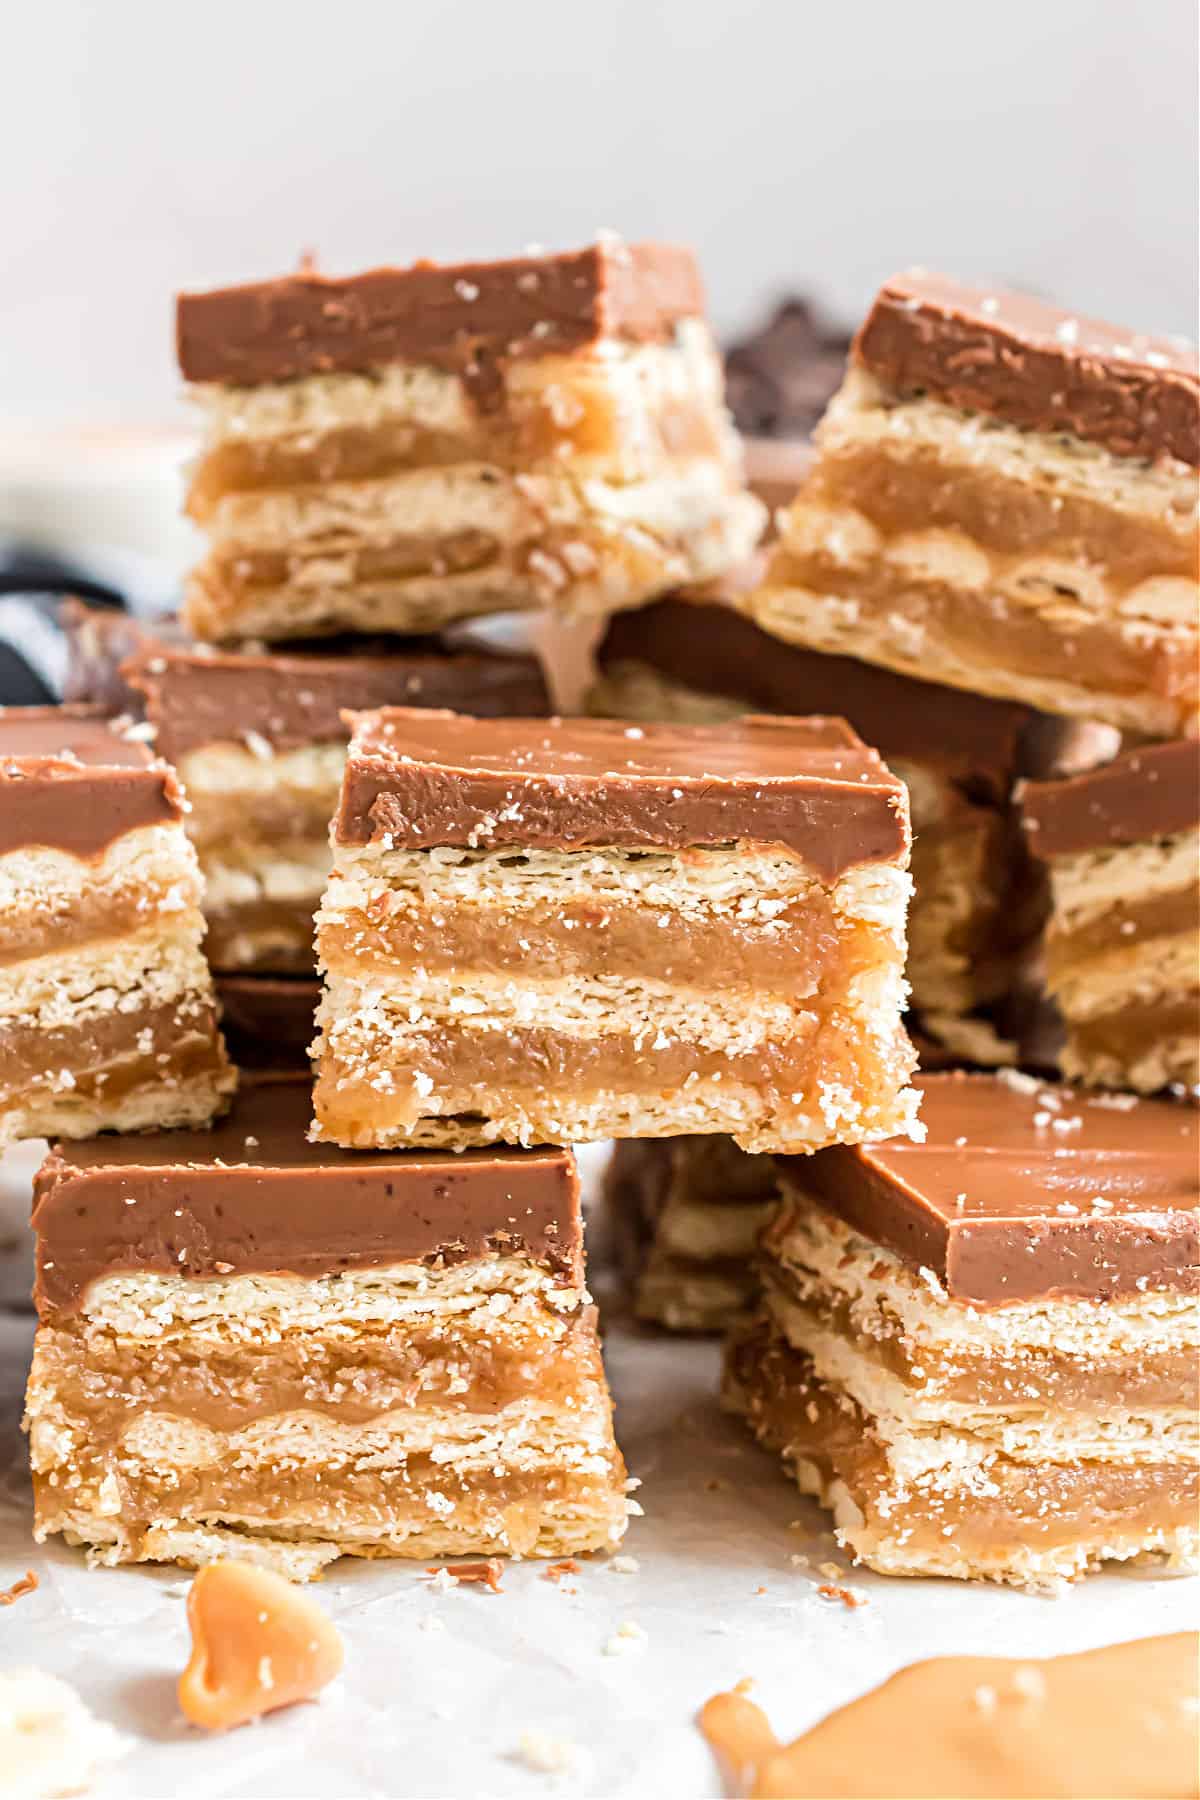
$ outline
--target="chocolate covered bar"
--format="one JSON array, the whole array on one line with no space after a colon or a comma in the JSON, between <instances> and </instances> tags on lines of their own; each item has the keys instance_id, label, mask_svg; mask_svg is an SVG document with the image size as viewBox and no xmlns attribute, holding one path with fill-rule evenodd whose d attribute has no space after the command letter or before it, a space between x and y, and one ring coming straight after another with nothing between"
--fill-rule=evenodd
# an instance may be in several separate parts
<instances>
[{"instance_id":1,"label":"chocolate covered bar","mask_svg":"<svg viewBox=\"0 0 1200 1800\"><path fill-rule=\"evenodd\" d=\"M189 584L185 615L197 636L291 638L344 630L427 632L463 616L546 605L564 613L604 613L724 569L753 549L763 510L743 486L738 444L724 410L721 366L705 317L702 284L692 252L662 243L629 245L610 237L578 251L447 266L424 262L336 279L305 270L285 278L178 298L179 366L207 420L204 448L193 475L187 506L210 546Z\"/></svg>"},{"instance_id":2,"label":"chocolate covered bar","mask_svg":"<svg viewBox=\"0 0 1200 1800\"><path fill-rule=\"evenodd\" d=\"M349 1155L307 1142L308 1082L248 1085L228 1118L207 1134L164 1134L53 1147L35 1183L38 1327L26 1405L39 1540L59 1532L103 1562L174 1561L189 1565L239 1555L304 1580L339 1555L569 1554L611 1546L623 1533L628 1503L584 1271L577 1172L565 1150Z\"/></svg>"},{"instance_id":3,"label":"chocolate covered bar","mask_svg":"<svg viewBox=\"0 0 1200 1800\"><path fill-rule=\"evenodd\" d=\"M219 1037L210 973L201 952L200 876L183 824L183 801L174 774L143 745L86 708L0 708L0 1144L20 1138L203 1123L224 1107L236 1081Z\"/></svg>"},{"instance_id":4,"label":"chocolate covered bar","mask_svg":"<svg viewBox=\"0 0 1200 1800\"><path fill-rule=\"evenodd\" d=\"M743 1152L726 1136L683 1136L667 1139L627 1140L616 1143L605 1177L604 1201L613 1225L619 1259L636 1317L679 1331L719 1331L740 1318L758 1293L753 1262L757 1236L771 1215L778 1191L773 1158Z\"/></svg>"},{"instance_id":5,"label":"chocolate covered bar","mask_svg":"<svg viewBox=\"0 0 1200 1800\"><path fill-rule=\"evenodd\" d=\"M598 678L589 697L589 710L614 718L716 724L752 711L800 715L818 709L840 713L908 787L914 837L907 969L912 1004L926 1032L963 1044L987 1033L989 1022L964 1017L1007 997L1019 978L1042 921L1043 896L1009 808L1014 777L1081 752L1085 736L1113 736L1109 731L1043 718L1026 707L894 673L850 657L826 655L779 641L735 608L755 577L752 565L739 578L614 617L597 650Z\"/></svg>"},{"instance_id":6,"label":"chocolate covered bar","mask_svg":"<svg viewBox=\"0 0 1200 1800\"><path fill-rule=\"evenodd\" d=\"M987 292L918 270L885 283L853 345L846 379L817 432L817 461L785 519L762 586L744 602L757 623L786 640L875 662L908 674L1153 736L1174 736L1197 710L1197 468L1200 463L1200 368L1194 353L1013 294Z\"/></svg>"},{"instance_id":7,"label":"chocolate covered bar","mask_svg":"<svg viewBox=\"0 0 1200 1800\"><path fill-rule=\"evenodd\" d=\"M358 718L334 829L334 871L317 920L324 981L315 1104L319 1134L345 1146L543 1142L727 1132L746 1150L806 1147L909 1129L911 1051L900 1022L909 835L904 789L841 720L751 718L724 728L617 725L594 720L478 721L447 713L392 709Z\"/></svg>"},{"instance_id":8,"label":"chocolate covered bar","mask_svg":"<svg viewBox=\"0 0 1200 1800\"><path fill-rule=\"evenodd\" d=\"M496 651L468 638L411 642L375 638L343 639L271 653L264 650L219 651L189 642L176 625L143 627L123 615L68 603L63 614L72 648L67 690L70 696L133 705L152 725L156 750L175 766L191 804L187 822L205 880L206 952L213 968L222 972L311 974L314 966L313 917L329 868L329 822L337 803L348 733L341 711L399 703L459 708L484 715L544 712L550 705L539 665L532 655Z\"/></svg>"},{"instance_id":9,"label":"chocolate covered bar","mask_svg":"<svg viewBox=\"0 0 1200 1800\"><path fill-rule=\"evenodd\" d=\"M1190 739L1132 750L1101 767L1066 780L1026 783L1021 790L1022 820L1030 846L1049 868L1052 903L1045 939L1046 983L1067 1027L1060 1065L1072 1080L1151 1093L1172 1084L1200 1085L1200 744Z\"/></svg>"},{"instance_id":10,"label":"chocolate covered bar","mask_svg":"<svg viewBox=\"0 0 1200 1800\"><path fill-rule=\"evenodd\" d=\"M763 1302L758 1319L730 1340L725 1396L765 1445L780 1453L798 1482L832 1511L839 1540L861 1560L882 1573L982 1577L1028 1586L1074 1577L1108 1560L1162 1559L1185 1568L1200 1561L1198 1426L1200 1115L1191 1107L1127 1096L1089 1096L1007 1071L997 1076L953 1073L920 1078L926 1141L832 1149L810 1159L778 1158L782 1202L762 1241Z\"/></svg>"}]
</instances>

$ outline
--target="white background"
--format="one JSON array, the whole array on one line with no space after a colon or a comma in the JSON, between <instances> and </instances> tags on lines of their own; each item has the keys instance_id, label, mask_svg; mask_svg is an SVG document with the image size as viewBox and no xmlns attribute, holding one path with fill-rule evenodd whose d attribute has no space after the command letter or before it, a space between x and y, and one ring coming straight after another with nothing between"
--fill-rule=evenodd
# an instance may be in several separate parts
<instances>
[{"instance_id":1,"label":"white background","mask_svg":"<svg viewBox=\"0 0 1200 1800\"><path fill-rule=\"evenodd\" d=\"M278 274L308 245L331 270L425 254L487 253L582 240L598 226L692 240L701 248L718 325L737 329L778 289L801 283L852 320L890 269L915 262L1033 285L1071 305L1145 329L1193 333L1196 251L1195 26L1192 0L620 0L105 0L46 0L8 12L0 141L0 423L158 422L175 407L169 300L176 286Z\"/></svg>"}]
</instances>

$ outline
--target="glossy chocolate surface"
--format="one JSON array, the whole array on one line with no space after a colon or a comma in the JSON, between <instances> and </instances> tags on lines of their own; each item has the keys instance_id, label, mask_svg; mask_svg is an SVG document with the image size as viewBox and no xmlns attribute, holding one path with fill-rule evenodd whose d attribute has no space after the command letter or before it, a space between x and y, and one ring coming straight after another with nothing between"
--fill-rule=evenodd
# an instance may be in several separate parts
<instances>
[{"instance_id":1,"label":"glossy chocolate surface","mask_svg":"<svg viewBox=\"0 0 1200 1800\"><path fill-rule=\"evenodd\" d=\"M828 880L864 863L904 859L909 841L906 790L842 720L749 717L723 727L642 725L586 719L480 721L451 713L390 709L359 717L348 761L335 834L342 845L386 841L393 848L513 846L569 850L599 845L675 849L730 843L783 844Z\"/></svg>"},{"instance_id":2,"label":"glossy chocolate surface","mask_svg":"<svg viewBox=\"0 0 1200 1800\"><path fill-rule=\"evenodd\" d=\"M938 274L913 269L886 281L855 341L851 358L900 396L924 395L961 409L986 413L1016 426L1047 433L1066 433L1120 455L1153 461L1164 456L1200 466L1200 364L1195 353L1175 340L1145 336L1112 324L1062 310L1025 295L973 287Z\"/></svg>"},{"instance_id":3,"label":"glossy chocolate surface","mask_svg":"<svg viewBox=\"0 0 1200 1800\"><path fill-rule=\"evenodd\" d=\"M307 1141L312 1095L307 1079L244 1086L229 1114L209 1130L101 1137L53 1146L35 1181L32 1221L37 1237L36 1303L43 1317L80 1310L91 1285L109 1275L148 1273L196 1278L253 1273L315 1277L409 1261L448 1265L493 1253L531 1258L573 1284L582 1280L582 1243L577 1170L572 1152L558 1149L367 1153L343 1151Z\"/></svg>"},{"instance_id":4,"label":"glossy chocolate surface","mask_svg":"<svg viewBox=\"0 0 1200 1800\"><path fill-rule=\"evenodd\" d=\"M901 1141L825 1150L809 1158L778 1158L782 1181L813 1195L854 1229L919 1268L930 1270L952 1299L989 1307L1046 1299L1126 1299L1151 1289L1199 1290L1200 1111L1183 1104L1091 1093L1019 1077L950 1073L918 1076L926 1143Z\"/></svg>"}]
</instances>

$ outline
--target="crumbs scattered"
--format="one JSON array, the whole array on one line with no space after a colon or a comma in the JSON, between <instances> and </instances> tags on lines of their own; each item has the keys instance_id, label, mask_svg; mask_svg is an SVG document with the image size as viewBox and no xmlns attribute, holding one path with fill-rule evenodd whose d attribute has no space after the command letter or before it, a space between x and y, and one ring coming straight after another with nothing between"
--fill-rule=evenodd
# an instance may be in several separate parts
<instances>
[{"instance_id":1,"label":"crumbs scattered","mask_svg":"<svg viewBox=\"0 0 1200 1800\"><path fill-rule=\"evenodd\" d=\"M634 1574L639 1572L641 1566L637 1558L629 1554L621 1553L612 1557L609 1566L612 1571L621 1574Z\"/></svg>"},{"instance_id":2,"label":"crumbs scattered","mask_svg":"<svg viewBox=\"0 0 1200 1800\"><path fill-rule=\"evenodd\" d=\"M636 1648L644 1648L648 1641L648 1636L644 1629L634 1621L628 1620L621 1623L614 1634L604 1644L604 1654L612 1656L626 1654Z\"/></svg>"},{"instance_id":3,"label":"crumbs scattered","mask_svg":"<svg viewBox=\"0 0 1200 1800\"><path fill-rule=\"evenodd\" d=\"M839 1602L849 1609L855 1609L868 1604L868 1597L859 1590L832 1583L825 1583L818 1587L817 1592L821 1598L831 1602Z\"/></svg>"},{"instance_id":4,"label":"crumbs scattered","mask_svg":"<svg viewBox=\"0 0 1200 1800\"><path fill-rule=\"evenodd\" d=\"M431 1568L426 1571L431 1578L430 1587L438 1591L445 1591L449 1588L461 1584L482 1584L495 1593L502 1593L501 1578L503 1565L499 1557L452 1565L437 1569Z\"/></svg>"},{"instance_id":5,"label":"crumbs scattered","mask_svg":"<svg viewBox=\"0 0 1200 1800\"><path fill-rule=\"evenodd\" d=\"M19 1599L36 1591L39 1586L38 1576L30 1569L24 1577L17 1580L8 1589L0 1590L0 1606L8 1606L14 1604Z\"/></svg>"},{"instance_id":6,"label":"crumbs scattered","mask_svg":"<svg viewBox=\"0 0 1200 1800\"><path fill-rule=\"evenodd\" d=\"M543 1579L559 1584L565 1575L579 1574L579 1566L575 1558L567 1558L547 1565L543 1573Z\"/></svg>"}]
</instances>

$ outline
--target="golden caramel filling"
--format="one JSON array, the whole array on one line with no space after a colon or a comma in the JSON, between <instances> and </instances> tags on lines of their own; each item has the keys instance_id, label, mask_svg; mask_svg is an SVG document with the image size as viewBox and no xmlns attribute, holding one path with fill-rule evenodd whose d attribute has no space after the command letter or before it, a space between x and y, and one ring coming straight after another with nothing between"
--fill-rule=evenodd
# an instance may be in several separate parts
<instances>
[{"instance_id":1,"label":"golden caramel filling","mask_svg":"<svg viewBox=\"0 0 1200 1800\"><path fill-rule=\"evenodd\" d=\"M624 1471L613 1454L605 1471L580 1472L543 1465L531 1468L457 1472L453 1464L414 1454L397 1468L318 1465L314 1467L220 1465L198 1469L153 1469L125 1458L117 1475L122 1530L135 1539L160 1523L232 1524L252 1534L277 1530L296 1542L315 1536L336 1538L348 1554L384 1547L392 1554L429 1554L419 1540L406 1547L405 1532L436 1524L460 1530L465 1540L480 1544L495 1529L505 1534L500 1547L531 1555L554 1529L553 1513L573 1507L592 1514L607 1500L611 1514L624 1507L619 1493ZM83 1452L73 1463L71 1484L38 1472L34 1476L35 1515L39 1533L72 1528L72 1513L84 1507L99 1508L99 1486L112 1469ZM608 1534L596 1534L596 1548Z\"/></svg>"},{"instance_id":2,"label":"golden caramel filling","mask_svg":"<svg viewBox=\"0 0 1200 1800\"><path fill-rule=\"evenodd\" d=\"M1103 566L1107 579L1121 591L1156 576L1196 577L1197 539L1182 517L1176 521L1139 513L1134 516L1089 497L1067 491L1042 491L988 469L947 462L934 451L906 445L901 458L869 445L844 445L823 451L817 477L805 489L810 497L835 506L853 506L886 536L937 527L961 531L986 552L1016 561L1037 554Z\"/></svg>"},{"instance_id":3,"label":"golden caramel filling","mask_svg":"<svg viewBox=\"0 0 1200 1800\"><path fill-rule=\"evenodd\" d=\"M1121 1062L1131 1063L1171 1039L1196 1040L1200 1034L1200 1010L1194 993L1180 1001L1163 1000L1139 1003L1135 1000L1121 1000L1113 1011L1085 1020L1068 1018L1071 1048L1086 1058L1109 1057Z\"/></svg>"},{"instance_id":4,"label":"golden caramel filling","mask_svg":"<svg viewBox=\"0 0 1200 1800\"><path fill-rule=\"evenodd\" d=\"M37 908L0 909L0 967L6 967L47 954L62 954L65 948L76 950L107 939L125 937L145 930L148 921L162 911L172 889L148 882L133 889L82 890L60 905L39 900Z\"/></svg>"},{"instance_id":5,"label":"golden caramel filling","mask_svg":"<svg viewBox=\"0 0 1200 1800\"><path fill-rule=\"evenodd\" d=\"M478 1113L503 1117L516 1110L541 1114L546 1094L565 1093L582 1104L592 1095L685 1095L696 1082L718 1080L752 1089L765 1111L793 1115L824 1088L842 1087L865 1109L890 1099L912 1069L909 1041L898 1027L892 1043L864 1042L862 1029L834 1007L823 1016L815 1011L790 1040L761 1043L740 1054L710 1049L686 1039L672 1039L647 1058L643 1038L614 1033L588 1039L548 1028L479 1029L453 1034L431 1028L405 1035L401 1041L361 1036L349 1047L342 1038L325 1046L313 1102L327 1134L339 1142L345 1129L353 1142L360 1131L402 1131L430 1113L425 1097L432 1092L442 1100L441 1116ZM388 1070L388 1083L377 1082L380 1070Z\"/></svg>"},{"instance_id":6,"label":"golden caramel filling","mask_svg":"<svg viewBox=\"0 0 1200 1800\"><path fill-rule=\"evenodd\" d=\"M799 1298L785 1271L773 1266L763 1272L769 1293L778 1296L812 1325L830 1329L871 1362L913 1389L913 1398L976 1407L989 1407L1018 1415L1024 1409L1050 1406L1079 1415L1139 1409L1200 1406L1200 1367L1189 1349L1137 1358L1124 1355L1084 1359L1049 1348L1028 1347L1008 1357L984 1350L975 1356L966 1348L954 1353L928 1344L906 1341L900 1334L866 1336L854 1330L848 1303L825 1293L807 1302Z\"/></svg>"},{"instance_id":7,"label":"golden caramel filling","mask_svg":"<svg viewBox=\"0 0 1200 1800\"><path fill-rule=\"evenodd\" d=\"M495 537L479 531L470 530L437 534L409 534L396 537L385 543L366 543L347 533L308 542L292 550L250 550L236 547L213 551L197 572L198 577L233 595L251 595L258 589L274 589L300 577L309 561L331 558L348 563L356 581L391 581L423 576L447 576L483 568L496 561L500 547Z\"/></svg>"},{"instance_id":8,"label":"golden caramel filling","mask_svg":"<svg viewBox=\"0 0 1200 1800\"><path fill-rule=\"evenodd\" d=\"M1084 962L1110 951L1125 952L1160 938L1170 938L1200 931L1200 885L1155 895L1147 899L1116 900L1101 914L1083 925L1065 929L1053 922L1046 938L1047 968L1051 984L1072 974Z\"/></svg>"},{"instance_id":9,"label":"golden caramel filling","mask_svg":"<svg viewBox=\"0 0 1200 1800\"><path fill-rule=\"evenodd\" d=\"M881 557L862 569L848 569L831 556L814 554L802 558L780 547L770 568L770 587L796 586L857 601L864 615L884 615L892 627L904 620L936 637L938 644L968 665L993 664L1002 641L1004 668L1014 674L1075 682L1086 678L1087 687L1136 698L1147 693L1191 709L1200 699L1195 647L1185 632L1087 612L1069 595L1062 599L1072 609L1068 628L1058 604L1039 611L991 590L979 604L965 604L961 590L947 582L936 582Z\"/></svg>"},{"instance_id":10,"label":"golden caramel filling","mask_svg":"<svg viewBox=\"0 0 1200 1800\"><path fill-rule=\"evenodd\" d=\"M744 924L727 919L681 918L677 912L652 906L570 902L551 915L526 908L447 911L399 904L387 893L340 920L323 924L319 945L326 966L366 977L373 969L384 974L411 967L468 974L540 974L552 967L559 976L595 974L637 976L705 987L719 968L723 987L743 986L797 996L844 989L855 974L876 966L879 954L878 930L839 917L827 892L814 888L811 894L792 903L767 924Z\"/></svg>"},{"instance_id":11,"label":"golden caramel filling","mask_svg":"<svg viewBox=\"0 0 1200 1800\"><path fill-rule=\"evenodd\" d=\"M733 1388L758 1440L790 1461L803 1459L816 1467L825 1483L842 1481L864 1516L867 1529L885 1539L900 1540L915 1560L926 1550L941 1555L952 1537L955 1552L983 1562L1006 1558L1016 1546L1042 1551L1094 1542L1099 1549L1118 1539L1194 1525L1200 1493L1200 1470L1184 1464L1017 1463L997 1454L987 1465L987 1481L969 1492L959 1486L944 1492L930 1478L901 1481L894 1476L869 1421L854 1403L814 1378L808 1358L757 1327L735 1338L728 1352L727 1370Z\"/></svg>"},{"instance_id":12,"label":"golden caramel filling","mask_svg":"<svg viewBox=\"0 0 1200 1800\"><path fill-rule=\"evenodd\" d=\"M38 1340L37 1381L53 1390L57 1404L82 1425L88 1442L98 1454L118 1444L128 1425L148 1410L194 1421L212 1430L230 1434L262 1419L289 1412L318 1413L345 1424L361 1425L398 1410L418 1421L424 1412L488 1414L533 1396L553 1406L567 1406L586 1383L602 1380L592 1309L568 1317L547 1317L542 1329L498 1330L490 1336L457 1320L440 1327L428 1322L389 1328L364 1323L347 1339L297 1331L220 1348L209 1342L135 1345L89 1326L82 1314L41 1330Z\"/></svg>"},{"instance_id":13,"label":"golden caramel filling","mask_svg":"<svg viewBox=\"0 0 1200 1800\"><path fill-rule=\"evenodd\" d=\"M441 430L395 417L371 424L349 423L320 433L263 439L229 439L210 448L199 462L188 496L187 511L199 523L205 522L225 495L383 478L408 470L445 467L461 463L484 463L519 472L546 463L561 467L571 459L595 459L627 480L657 476L671 460L683 457L724 458L726 449L713 408L678 401L661 406L632 433L612 395L593 385L555 385L546 391L510 396L506 407L476 414L469 432Z\"/></svg>"},{"instance_id":14,"label":"golden caramel filling","mask_svg":"<svg viewBox=\"0 0 1200 1800\"><path fill-rule=\"evenodd\" d=\"M0 1030L0 1103L11 1109L51 1094L66 1093L76 1099L115 1101L142 1087L189 1081L225 1068L216 1029L215 1007L210 1001L182 1000L129 1012L114 1010L80 1024L49 1029L11 1024Z\"/></svg>"}]
</instances>

